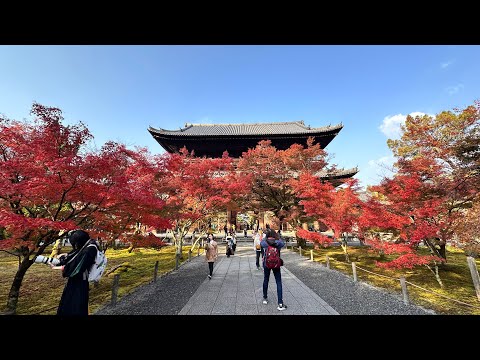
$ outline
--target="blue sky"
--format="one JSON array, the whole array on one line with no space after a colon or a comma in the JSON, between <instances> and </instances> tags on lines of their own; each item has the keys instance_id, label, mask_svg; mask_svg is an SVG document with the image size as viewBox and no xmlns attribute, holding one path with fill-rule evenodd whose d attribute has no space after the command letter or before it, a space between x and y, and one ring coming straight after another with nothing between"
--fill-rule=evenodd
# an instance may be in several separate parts
<instances>
[{"instance_id":1,"label":"blue sky","mask_svg":"<svg viewBox=\"0 0 480 360\"><path fill-rule=\"evenodd\" d=\"M271 46L267 45L161 46L0 46L0 113L10 118L20 119L27 118L33 101L62 109L67 123L84 122L95 137L95 144L100 147L105 141L113 140L148 148L153 153L164 152L147 131L148 126L177 129L187 123L221 123L302 121L314 127L343 122L344 128L327 148L337 166L347 168L358 166L360 171L357 177L363 185L379 183L383 169L378 163L392 163L391 153L386 144L387 138L397 136L398 125L407 114L416 112L432 114L471 104L480 97L480 46L374 45L349 45Z\"/></svg>"}]
</instances>

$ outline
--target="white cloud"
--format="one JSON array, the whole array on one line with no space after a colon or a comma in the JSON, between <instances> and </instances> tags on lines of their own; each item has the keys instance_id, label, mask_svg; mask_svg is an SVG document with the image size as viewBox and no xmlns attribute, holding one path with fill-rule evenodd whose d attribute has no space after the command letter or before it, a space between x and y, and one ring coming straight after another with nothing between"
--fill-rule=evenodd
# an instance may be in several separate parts
<instances>
[{"instance_id":1,"label":"white cloud","mask_svg":"<svg viewBox=\"0 0 480 360\"><path fill-rule=\"evenodd\" d=\"M455 62L453 61L455 60L449 60L449 61L441 63L440 66L442 69L446 69L448 67Z\"/></svg>"},{"instance_id":2,"label":"white cloud","mask_svg":"<svg viewBox=\"0 0 480 360\"><path fill-rule=\"evenodd\" d=\"M450 95L452 95L457 93L464 88L464 85L462 84L457 84L459 85L451 86L448 87L444 90Z\"/></svg>"},{"instance_id":3,"label":"white cloud","mask_svg":"<svg viewBox=\"0 0 480 360\"><path fill-rule=\"evenodd\" d=\"M376 160L370 160L368 161L368 165L371 167L378 167L383 165L390 166L395 162L395 158L391 155L387 156L384 156Z\"/></svg>"},{"instance_id":4,"label":"white cloud","mask_svg":"<svg viewBox=\"0 0 480 360\"><path fill-rule=\"evenodd\" d=\"M392 176L392 170L395 159L392 154L388 156L383 156L378 159L374 160L368 160L368 167L362 170L363 182L370 185L377 184L381 181L382 178L388 176Z\"/></svg>"},{"instance_id":5,"label":"white cloud","mask_svg":"<svg viewBox=\"0 0 480 360\"><path fill-rule=\"evenodd\" d=\"M379 128L389 139L399 139L401 134L400 125L405 123L407 115L399 114L391 116L386 116L383 121ZM412 117L418 116L422 116L426 113L418 112L413 112L408 115L414 116Z\"/></svg>"}]
</instances>

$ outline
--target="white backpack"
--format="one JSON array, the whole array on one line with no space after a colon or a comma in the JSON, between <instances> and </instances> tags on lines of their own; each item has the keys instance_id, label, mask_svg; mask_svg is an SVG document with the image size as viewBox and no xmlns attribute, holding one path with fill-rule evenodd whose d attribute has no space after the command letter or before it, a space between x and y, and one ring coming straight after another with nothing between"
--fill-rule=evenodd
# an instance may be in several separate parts
<instances>
[{"instance_id":1,"label":"white backpack","mask_svg":"<svg viewBox=\"0 0 480 360\"><path fill-rule=\"evenodd\" d=\"M100 249L96 243L91 243L86 247L93 246L97 248L97 252L94 263L89 270L87 270L88 277L88 281L91 282L98 282L103 274L105 270L107 263L107 258L104 252L105 251L100 250Z\"/></svg>"}]
</instances>

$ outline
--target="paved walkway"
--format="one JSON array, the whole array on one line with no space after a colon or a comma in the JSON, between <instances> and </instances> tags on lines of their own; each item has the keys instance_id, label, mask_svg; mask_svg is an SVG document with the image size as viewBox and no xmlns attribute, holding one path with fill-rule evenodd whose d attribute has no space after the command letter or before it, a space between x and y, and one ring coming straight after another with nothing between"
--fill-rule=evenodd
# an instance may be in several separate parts
<instances>
[{"instance_id":1,"label":"paved walkway","mask_svg":"<svg viewBox=\"0 0 480 360\"><path fill-rule=\"evenodd\" d=\"M249 247L238 247L235 255L228 258L222 255L215 264L212 280L206 279L197 290L180 312L179 315L205 315L209 314L222 315L234 314L239 315L254 315L258 314L267 315L271 314L308 315L332 315L338 313L321 298L311 290L285 267L281 267L283 290L283 301L289 307L283 311L277 311L276 283L272 272L269 280L268 295L269 303L266 305L262 304L263 296L263 268L257 271L254 251ZM218 248L223 249L223 245Z\"/></svg>"},{"instance_id":2,"label":"paved walkway","mask_svg":"<svg viewBox=\"0 0 480 360\"><path fill-rule=\"evenodd\" d=\"M431 314L435 312L411 304L405 306L400 293L377 288L366 283L353 281L352 277L335 270L326 268L320 264L287 249L282 249L281 255L286 264L281 268L282 276L284 303L289 307L284 311L277 311L276 285L273 274L271 274L268 292L269 304L262 305L263 270L256 270L255 257L251 242L238 242L236 254L228 259L224 254L225 244L219 243L219 257L215 265L212 280L207 280L208 267L203 254L181 265L179 269L158 278L157 282L152 282L141 286L131 293L121 298L115 307L107 305L96 311L94 315L195 315L199 314L238 315L242 314L281 315L319 315L323 314L358 315L410 315Z\"/></svg>"}]
</instances>

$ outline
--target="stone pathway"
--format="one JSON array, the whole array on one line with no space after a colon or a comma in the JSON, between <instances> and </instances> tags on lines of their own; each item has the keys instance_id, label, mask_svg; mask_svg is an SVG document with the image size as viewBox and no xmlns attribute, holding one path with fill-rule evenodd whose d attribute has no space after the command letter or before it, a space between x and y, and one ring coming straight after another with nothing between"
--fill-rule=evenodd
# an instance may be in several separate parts
<instances>
[{"instance_id":1,"label":"stone pathway","mask_svg":"<svg viewBox=\"0 0 480 360\"><path fill-rule=\"evenodd\" d=\"M267 315L332 315L338 313L321 298L311 290L285 267L281 267L283 290L283 299L288 308L283 311L277 311L276 285L273 273L271 273L268 290L269 303L266 305L262 304L263 296L262 288L263 282L263 268L257 270L255 263L255 255L253 250L249 247L238 247L235 255L228 258L222 255L215 264L212 280L206 278L178 315L254 315L258 314ZM219 252L223 248L219 245Z\"/></svg>"}]
</instances>

